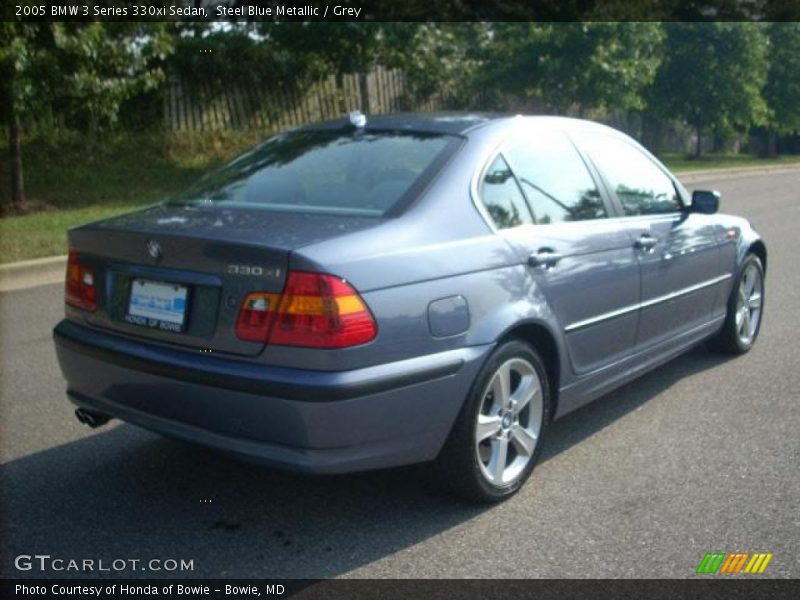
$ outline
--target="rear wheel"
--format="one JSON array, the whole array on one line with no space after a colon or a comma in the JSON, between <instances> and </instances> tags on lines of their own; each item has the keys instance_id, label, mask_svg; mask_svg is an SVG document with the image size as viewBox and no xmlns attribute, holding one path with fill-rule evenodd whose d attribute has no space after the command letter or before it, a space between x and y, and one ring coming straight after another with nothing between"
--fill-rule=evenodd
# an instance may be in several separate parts
<instances>
[{"instance_id":1,"label":"rear wheel","mask_svg":"<svg viewBox=\"0 0 800 600\"><path fill-rule=\"evenodd\" d=\"M763 314L764 302L764 272L760 259L754 254L749 254L744 261L733 287L728 302L728 310L725 322L717 337L712 340L712 347L721 351L736 354L742 354L750 350L756 341L760 328Z\"/></svg>"},{"instance_id":2,"label":"rear wheel","mask_svg":"<svg viewBox=\"0 0 800 600\"><path fill-rule=\"evenodd\" d=\"M479 373L460 415L437 461L440 472L453 491L470 501L495 502L510 497L522 486L532 472L550 411L550 394L544 363L532 347L517 340L508 342L497 348Z\"/></svg>"}]
</instances>

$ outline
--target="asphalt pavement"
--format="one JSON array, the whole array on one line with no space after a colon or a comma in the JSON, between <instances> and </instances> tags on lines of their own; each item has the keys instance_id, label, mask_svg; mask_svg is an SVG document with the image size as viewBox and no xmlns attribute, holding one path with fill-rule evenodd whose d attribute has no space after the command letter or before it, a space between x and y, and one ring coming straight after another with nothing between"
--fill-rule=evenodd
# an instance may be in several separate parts
<instances>
[{"instance_id":1,"label":"asphalt pavement","mask_svg":"<svg viewBox=\"0 0 800 600\"><path fill-rule=\"evenodd\" d=\"M55 359L50 331L63 314L62 286L50 285L0 294L0 577L48 576L304 577L510 577L692 577L705 552L771 552L774 556L762 577L800 577L800 174L796 172L692 183L692 187L720 189L723 211L748 216L767 242L769 253L765 313L760 339L752 352L740 358L723 357L698 348L552 425L534 476L517 496L501 505L475 508L441 493L424 466L336 477L301 476L265 469L116 422L93 431L75 421ZM15 570L14 557L35 553L68 560L192 560L192 572L93 572Z\"/></svg>"}]
</instances>

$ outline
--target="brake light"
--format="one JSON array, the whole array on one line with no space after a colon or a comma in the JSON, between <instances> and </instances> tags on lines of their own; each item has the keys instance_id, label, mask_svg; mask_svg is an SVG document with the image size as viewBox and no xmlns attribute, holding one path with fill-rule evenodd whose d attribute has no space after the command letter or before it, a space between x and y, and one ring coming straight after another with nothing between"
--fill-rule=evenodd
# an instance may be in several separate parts
<instances>
[{"instance_id":1,"label":"brake light","mask_svg":"<svg viewBox=\"0 0 800 600\"><path fill-rule=\"evenodd\" d=\"M97 308L97 292L94 272L91 268L81 264L78 253L74 250L70 249L68 256L65 290L65 298L66 302L72 305L86 310L93 311Z\"/></svg>"},{"instance_id":2,"label":"brake light","mask_svg":"<svg viewBox=\"0 0 800 600\"><path fill-rule=\"evenodd\" d=\"M377 333L377 326L368 308L355 290L346 281L331 275L307 272L291 271L288 277L285 289L278 302L278 295L262 293L249 294L244 301L237 320L237 336L253 341L267 341L271 344L323 348L342 348L365 343L373 339Z\"/></svg>"}]
</instances>

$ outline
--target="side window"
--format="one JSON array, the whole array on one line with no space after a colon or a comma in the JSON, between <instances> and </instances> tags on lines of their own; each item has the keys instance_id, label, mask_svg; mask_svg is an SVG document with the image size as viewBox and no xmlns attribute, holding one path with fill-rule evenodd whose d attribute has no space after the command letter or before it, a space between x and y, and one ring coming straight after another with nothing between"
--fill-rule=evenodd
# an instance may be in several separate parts
<instances>
[{"instance_id":1,"label":"side window","mask_svg":"<svg viewBox=\"0 0 800 600\"><path fill-rule=\"evenodd\" d=\"M635 147L621 139L605 135L588 135L583 140L587 150L597 166L604 174L617 195L626 216L630 216L669 213L681 210L682 206L675 187L669 177L648 157Z\"/></svg>"},{"instance_id":2,"label":"side window","mask_svg":"<svg viewBox=\"0 0 800 600\"><path fill-rule=\"evenodd\" d=\"M523 224L533 222L529 209L508 164L502 156L498 155L487 170L482 182L479 194L482 202L498 229L510 228Z\"/></svg>"},{"instance_id":3,"label":"side window","mask_svg":"<svg viewBox=\"0 0 800 600\"><path fill-rule=\"evenodd\" d=\"M592 178L581 157L568 138L562 132L540 132L530 139L511 145L506 153L519 179L532 210L535 221L540 224L587 220L607 217L605 206Z\"/></svg>"}]
</instances>

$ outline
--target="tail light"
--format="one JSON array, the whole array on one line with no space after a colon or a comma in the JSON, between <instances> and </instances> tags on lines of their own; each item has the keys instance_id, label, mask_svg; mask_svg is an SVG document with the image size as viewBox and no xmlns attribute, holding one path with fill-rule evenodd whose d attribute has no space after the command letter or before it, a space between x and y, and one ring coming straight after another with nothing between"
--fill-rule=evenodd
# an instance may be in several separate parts
<instances>
[{"instance_id":1,"label":"tail light","mask_svg":"<svg viewBox=\"0 0 800 600\"><path fill-rule=\"evenodd\" d=\"M268 293L250 293L245 299L239 313L236 326L236 334L243 340L264 342L266 340L280 300L280 295Z\"/></svg>"},{"instance_id":2,"label":"tail light","mask_svg":"<svg viewBox=\"0 0 800 600\"><path fill-rule=\"evenodd\" d=\"M240 338L253 341L265 341L271 344L323 348L341 348L365 343L372 340L377 332L377 326L372 315L356 291L342 279L327 274L293 271L289 273L285 289L282 295L262 293L249 294L244 300L237 321L236 331Z\"/></svg>"},{"instance_id":3,"label":"tail light","mask_svg":"<svg viewBox=\"0 0 800 600\"><path fill-rule=\"evenodd\" d=\"M92 311L97 308L97 294L94 270L80 263L79 254L74 250L70 249L68 257L65 290L65 299L67 303L80 308Z\"/></svg>"}]
</instances>

